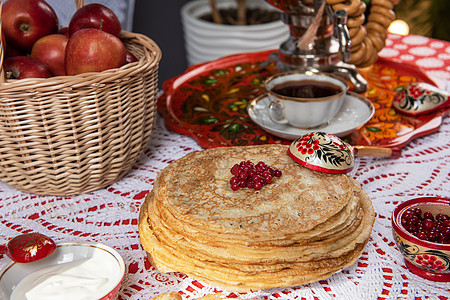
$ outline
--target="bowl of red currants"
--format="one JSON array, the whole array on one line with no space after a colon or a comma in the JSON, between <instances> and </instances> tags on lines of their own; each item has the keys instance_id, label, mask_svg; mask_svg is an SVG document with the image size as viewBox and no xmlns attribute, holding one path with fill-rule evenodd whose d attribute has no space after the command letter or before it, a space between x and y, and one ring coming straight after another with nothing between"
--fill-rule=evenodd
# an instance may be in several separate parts
<instances>
[{"instance_id":1,"label":"bowl of red currants","mask_svg":"<svg viewBox=\"0 0 450 300\"><path fill-rule=\"evenodd\" d=\"M407 200L401 203L393 210L392 219L393 235L397 246L405 258L405 263L409 270L415 274L423 278L434 281L445 282L450 282L450 199L435 197L424 197Z\"/></svg>"}]
</instances>

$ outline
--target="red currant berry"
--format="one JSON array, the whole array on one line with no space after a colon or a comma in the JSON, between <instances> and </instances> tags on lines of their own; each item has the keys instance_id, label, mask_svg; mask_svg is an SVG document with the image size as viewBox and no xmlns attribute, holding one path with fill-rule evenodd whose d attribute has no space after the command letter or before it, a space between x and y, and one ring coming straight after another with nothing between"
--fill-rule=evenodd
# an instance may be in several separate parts
<instances>
[{"instance_id":1,"label":"red currant berry","mask_svg":"<svg viewBox=\"0 0 450 300\"><path fill-rule=\"evenodd\" d=\"M442 232L445 237L449 239L450 239L450 227L448 227Z\"/></svg>"},{"instance_id":2,"label":"red currant berry","mask_svg":"<svg viewBox=\"0 0 450 300\"><path fill-rule=\"evenodd\" d=\"M404 218L401 218L401 224L404 228L406 226L407 222L408 221Z\"/></svg>"},{"instance_id":3,"label":"red currant berry","mask_svg":"<svg viewBox=\"0 0 450 300\"><path fill-rule=\"evenodd\" d=\"M433 221L430 219L426 219L424 220L423 221L423 227L427 230L431 230L434 226L435 225Z\"/></svg>"},{"instance_id":4,"label":"red currant berry","mask_svg":"<svg viewBox=\"0 0 450 300\"><path fill-rule=\"evenodd\" d=\"M442 223L437 223L439 224L435 225L434 230L435 228L438 232L442 232L445 231L446 227L447 226L443 226Z\"/></svg>"},{"instance_id":5,"label":"red currant berry","mask_svg":"<svg viewBox=\"0 0 450 300\"><path fill-rule=\"evenodd\" d=\"M409 221L409 222L414 224L415 226L419 221L419 219L417 215L413 215Z\"/></svg>"},{"instance_id":6,"label":"red currant berry","mask_svg":"<svg viewBox=\"0 0 450 300\"><path fill-rule=\"evenodd\" d=\"M412 208L413 213L417 216L420 217L422 213L422 210L418 207L414 207L416 208Z\"/></svg>"},{"instance_id":7,"label":"red currant berry","mask_svg":"<svg viewBox=\"0 0 450 300\"><path fill-rule=\"evenodd\" d=\"M432 219L430 220L434 221L434 217L432 213L428 211L424 213L423 216L424 219Z\"/></svg>"},{"instance_id":8,"label":"red currant berry","mask_svg":"<svg viewBox=\"0 0 450 300\"><path fill-rule=\"evenodd\" d=\"M240 178L245 180L248 176L248 173L245 171L243 170L238 174L239 178Z\"/></svg>"},{"instance_id":9,"label":"red currant berry","mask_svg":"<svg viewBox=\"0 0 450 300\"><path fill-rule=\"evenodd\" d=\"M260 182L256 182L253 184L253 188L256 190L260 190L262 188L262 184Z\"/></svg>"},{"instance_id":10,"label":"red currant berry","mask_svg":"<svg viewBox=\"0 0 450 300\"><path fill-rule=\"evenodd\" d=\"M438 232L435 230L431 230L431 231L427 233L428 240L432 242L434 242L438 240L440 236Z\"/></svg>"},{"instance_id":11,"label":"red currant berry","mask_svg":"<svg viewBox=\"0 0 450 300\"><path fill-rule=\"evenodd\" d=\"M450 219L449 216L441 213L438 213L435 218L437 221L442 222L445 220L446 220Z\"/></svg>"},{"instance_id":12,"label":"red currant berry","mask_svg":"<svg viewBox=\"0 0 450 300\"><path fill-rule=\"evenodd\" d=\"M411 219L414 214L411 210L407 210L407 211L403 213L402 218L403 219L405 219L407 221L411 220Z\"/></svg>"},{"instance_id":13,"label":"red currant berry","mask_svg":"<svg viewBox=\"0 0 450 300\"><path fill-rule=\"evenodd\" d=\"M437 242L442 244L446 244L446 238L442 236L438 239L438 241Z\"/></svg>"},{"instance_id":14,"label":"red currant berry","mask_svg":"<svg viewBox=\"0 0 450 300\"><path fill-rule=\"evenodd\" d=\"M234 176L230 180L230 184L232 185L232 189L236 190L240 187L247 187L257 189L261 189L261 187L269 183L273 182L273 176L280 177L281 175L281 171L267 165L261 161L255 165L250 161L241 161L240 163L233 165L230 171Z\"/></svg>"},{"instance_id":15,"label":"red currant berry","mask_svg":"<svg viewBox=\"0 0 450 300\"><path fill-rule=\"evenodd\" d=\"M274 178L270 175L264 177L264 181L268 184L272 183L273 179Z\"/></svg>"},{"instance_id":16,"label":"red currant berry","mask_svg":"<svg viewBox=\"0 0 450 300\"><path fill-rule=\"evenodd\" d=\"M236 164L231 168L231 172L233 175L237 175L241 168L240 167L238 164Z\"/></svg>"},{"instance_id":17,"label":"red currant berry","mask_svg":"<svg viewBox=\"0 0 450 300\"><path fill-rule=\"evenodd\" d=\"M422 240L426 240L427 239L427 235L422 231L419 231L416 235L416 237Z\"/></svg>"}]
</instances>

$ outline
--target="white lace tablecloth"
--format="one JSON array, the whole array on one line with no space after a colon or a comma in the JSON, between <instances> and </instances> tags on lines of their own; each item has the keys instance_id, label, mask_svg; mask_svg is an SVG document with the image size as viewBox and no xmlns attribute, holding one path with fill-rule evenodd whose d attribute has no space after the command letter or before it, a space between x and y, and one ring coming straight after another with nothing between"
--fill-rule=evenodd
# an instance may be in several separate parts
<instances>
[{"instance_id":1,"label":"white lace tablecloth","mask_svg":"<svg viewBox=\"0 0 450 300\"><path fill-rule=\"evenodd\" d=\"M415 197L430 196L450 197L450 118L445 119L439 131L413 141L405 147L401 158L395 160L385 159L358 158L356 168L351 174L361 185L372 200L376 213L376 219L371 237L362 256L358 262L325 280L301 286L240 294L217 290L180 273L162 274L150 266L140 245L137 226L139 209L158 172L173 161L193 151L202 149L191 138L168 131L159 116L148 146L130 173L121 180L107 188L90 193L73 197L55 197L26 194L0 182L0 242L5 243L13 237L24 232L35 231L49 236L58 241L90 241L103 243L116 249L123 257L128 268L118 299L147 299L167 291L178 291L186 298L195 298L209 293L220 292L222 296L248 298L263 297L273 299L450 299L450 283L437 283L420 278L406 269L404 261L393 240L391 229L391 213L399 202ZM450 79L450 43L417 36L390 36L380 56L416 65L443 88ZM11 262L6 256L0 254L0 268Z\"/></svg>"}]
</instances>

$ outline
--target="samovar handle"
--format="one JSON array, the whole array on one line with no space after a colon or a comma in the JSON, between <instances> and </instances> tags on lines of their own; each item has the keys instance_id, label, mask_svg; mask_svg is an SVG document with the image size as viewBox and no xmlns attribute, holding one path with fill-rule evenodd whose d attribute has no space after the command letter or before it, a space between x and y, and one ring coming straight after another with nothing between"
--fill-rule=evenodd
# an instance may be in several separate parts
<instances>
[{"instance_id":1,"label":"samovar handle","mask_svg":"<svg viewBox=\"0 0 450 300\"><path fill-rule=\"evenodd\" d=\"M339 50L341 57L342 61L346 62L350 61L351 49L351 40L349 32L347 25L347 13L344 9L339 9L334 12L334 19L336 35L338 39L340 45Z\"/></svg>"}]
</instances>

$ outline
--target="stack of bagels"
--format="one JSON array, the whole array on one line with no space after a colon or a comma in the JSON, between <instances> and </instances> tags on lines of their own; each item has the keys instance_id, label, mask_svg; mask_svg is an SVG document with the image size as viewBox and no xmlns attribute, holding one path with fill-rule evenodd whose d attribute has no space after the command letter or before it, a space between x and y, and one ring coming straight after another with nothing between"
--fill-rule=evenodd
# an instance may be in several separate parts
<instances>
[{"instance_id":1,"label":"stack of bagels","mask_svg":"<svg viewBox=\"0 0 450 300\"><path fill-rule=\"evenodd\" d=\"M367 8L365 3L361 0L326 0L326 3L330 5L334 11L341 9L346 10L348 17L347 26L349 30L349 34L351 39L351 60L348 62L359 67L366 67L371 65L378 59L378 52L383 49L388 34L387 29L391 23L395 18L394 6L400 0L371 0L369 16L366 21L365 13Z\"/></svg>"}]
</instances>

